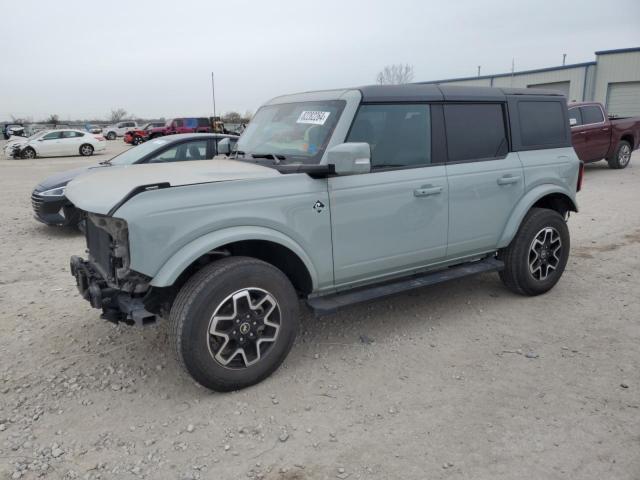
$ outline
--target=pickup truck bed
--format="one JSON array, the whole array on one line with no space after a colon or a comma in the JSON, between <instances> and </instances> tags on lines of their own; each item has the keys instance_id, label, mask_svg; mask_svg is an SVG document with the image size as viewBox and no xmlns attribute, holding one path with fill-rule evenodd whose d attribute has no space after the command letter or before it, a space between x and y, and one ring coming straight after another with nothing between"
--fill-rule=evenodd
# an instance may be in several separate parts
<instances>
[{"instance_id":1,"label":"pickup truck bed","mask_svg":"<svg viewBox=\"0 0 640 480\"><path fill-rule=\"evenodd\" d=\"M578 156L583 162L588 163L606 159L612 168L623 168L628 165L630 157L632 151L638 148L640 141L640 117L617 117L609 118L600 103L590 102L586 103L573 103L568 106L572 137L572 143Z\"/></svg>"}]
</instances>

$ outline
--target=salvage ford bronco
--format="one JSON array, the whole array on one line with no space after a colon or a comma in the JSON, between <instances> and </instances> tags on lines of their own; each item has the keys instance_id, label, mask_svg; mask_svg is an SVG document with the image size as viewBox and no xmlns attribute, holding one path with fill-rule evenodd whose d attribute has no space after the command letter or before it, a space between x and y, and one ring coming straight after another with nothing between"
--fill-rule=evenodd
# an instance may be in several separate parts
<instances>
[{"instance_id":1,"label":"salvage ford bronco","mask_svg":"<svg viewBox=\"0 0 640 480\"><path fill-rule=\"evenodd\" d=\"M181 363L197 382L213 390L226 391L254 385L276 370L291 349L298 329L300 299L320 315L344 306L476 273L497 271L508 288L522 295L538 295L552 289L564 271L571 245L566 221L571 211L577 211L576 198L582 179L582 165L572 147L565 97L548 91L423 85L377 86L289 95L273 99L258 110L228 159L134 166L87 173L70 182L65 194L84 213L88 258L71 257L71 271L82 295L109 320L142 325L163 317L170 320L171 341Z\"/></svg>"}]
</instances>

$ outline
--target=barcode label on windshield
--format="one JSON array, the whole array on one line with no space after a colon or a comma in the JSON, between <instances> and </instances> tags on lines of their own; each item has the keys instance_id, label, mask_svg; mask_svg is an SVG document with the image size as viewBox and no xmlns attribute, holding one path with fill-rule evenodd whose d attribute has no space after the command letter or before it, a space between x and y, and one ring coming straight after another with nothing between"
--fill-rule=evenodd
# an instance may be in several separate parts
<instances>
[{"instance_id":1,"label":"barcode label on windshield","mask_svg":"<svg viewBox=\"0 0 640 480\"><path fill-rule=\"evenodd\" d=\"M309 124L324 125L331 112L319 111L302 111L296 123Z\"/></svg>"}]
</instances>

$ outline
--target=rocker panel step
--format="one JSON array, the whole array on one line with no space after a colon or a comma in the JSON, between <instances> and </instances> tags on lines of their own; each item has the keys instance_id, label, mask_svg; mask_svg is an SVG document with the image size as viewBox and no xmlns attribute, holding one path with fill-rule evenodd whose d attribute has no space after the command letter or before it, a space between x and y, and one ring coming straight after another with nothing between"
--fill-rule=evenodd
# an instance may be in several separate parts
<instances>
[{"instance_id":1,"label":"rocker panel step","mask_svg":"<svg viewBox=\"0 0 640 480\"><path fill-rule=\"evenodd\" d=\"M418 275L405 279L358 289L341 293L308 299L307 303L316 315L324 315L333 313L343 307L381 298L403 292L476 274L502 270L504 266L503 262L494 258L488 258L475 262L467 263L432 272Z\"/></svg>"}]
</instances>

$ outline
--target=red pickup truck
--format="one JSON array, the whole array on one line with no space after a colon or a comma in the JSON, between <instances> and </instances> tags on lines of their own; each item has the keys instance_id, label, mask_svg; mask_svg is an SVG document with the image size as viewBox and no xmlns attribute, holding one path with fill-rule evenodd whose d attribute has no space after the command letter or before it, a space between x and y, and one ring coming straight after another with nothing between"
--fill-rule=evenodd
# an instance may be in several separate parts
<instances>
[{"instance_id":1,"label":"red pickup truck","mask_svg":"<svg viewBox=\"0 0 640 480\"><path fill-rule=\"evenodd\" d=\"M212 132L211 123L209 119L204 117L197 118L193 117L187 117L183 118L175 118L169 121L162 127L150 129L149 138L154 138L167 135L183 133L208 133Z\"/></svg>"},{"instance_id":2,"label":"red pickup truck","mask_svg":"<svg viewBox=\"0 0 640 480\"><path fill-rule=\"evenodd\" d=\"M604 108L600 103L590 102L572 103L568 105L569 118L571 129L573 146L578 156L583 162L588 163L606 159L610 167L616 169L624 168L629 164L632 151L640 147L640 117L607 117Z\"/></svg>"}]
</instances>

